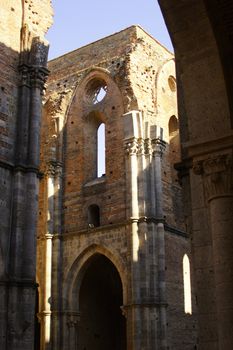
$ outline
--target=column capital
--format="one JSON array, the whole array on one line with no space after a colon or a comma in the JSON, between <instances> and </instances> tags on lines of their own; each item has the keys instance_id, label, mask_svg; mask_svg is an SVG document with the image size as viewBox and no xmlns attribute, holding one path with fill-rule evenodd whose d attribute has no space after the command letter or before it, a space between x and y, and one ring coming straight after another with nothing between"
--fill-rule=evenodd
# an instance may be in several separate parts
<instances>
[{"instance_id":1,"label":"column capital","mask_svg":"<svg viewBox=\"0 0 233 350\"><path fill-rule=\"evenodd\" d=\"M19 66L19 71L21 78L21 86L34 87L38 88L42 91L44 90L44 86L49 72L47 68L43 67L32 66L24 63Z\"/></svg>"},{"instance_id":2,"label":"column capital","mask_svg":"<svg viewBox=\"0 0 233 350\"><path fill-rule=\"evenodd\" d=\"M193 161L193 170L196 175L201 175L203 179L206 197L208 201L212 199L217 197L228 196L233 196L233 161L232 152L227 153L219 154L214 154L210 155L204 159L198 159Z\"/></svg>"},{"instance_id":3,"label":"column capital","mask_svg":"<svg viewBox=\"0 0 233 350\"><path fill-rule=\"evenodd\" d=\"M49 162L46 164L45 173L46 175L50 177L61 176L62 176L62 164L58 162Z\"/></svg>"},{"instance_id":4,"label":"column capital","mask_svg":"<svg viewBox=\"0 0 233 350\"><path fill-rule=\"evenodd\" d=\"M163 154L165 150L166 146L166 142L164 141L160 138L155 138L157 139L153 139L151 140L152 154L153 156L157 156L162 157Z\"/></svg>"},{"instance_id":5,"label":"column capital","mask_svg":"<svg viewBox=\"0 0 233 350\"><path fill-rule=\"evenodd\" d=\"M150 138L146 138L144 141L144 151L146 155L152 155L152 149L151 140Z\"/></svg>"},{"instance_id":6,"label":"column capital","mask_svg":"<svg viewBox=\"0 0 233 350\"><path fill-rule=\"evenodd\" d=\"M124 147L126 155L130 155L130 156L134 155L138 153L138 139L136 138L131 138L133 139L129 139L125 141L125 143Z\"/></svg>"},{"instance_id":7,"label":"column capital","mask_svg":"<svg viewBox=\"0 0 233 350\"><path fill-rule=\"evenodd\" d=\"M49 72L48 71L46 68L42 67L30 67L30 82L32 87L34 88L38 88L42 91L41 92L44 90L44 86Z\"/></svg>"}]
</instances>

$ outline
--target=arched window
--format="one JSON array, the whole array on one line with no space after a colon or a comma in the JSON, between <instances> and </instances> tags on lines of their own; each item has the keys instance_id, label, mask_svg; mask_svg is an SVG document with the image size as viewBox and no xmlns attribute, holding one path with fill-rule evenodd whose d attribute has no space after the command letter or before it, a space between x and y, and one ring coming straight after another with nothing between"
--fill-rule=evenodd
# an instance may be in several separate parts
<instances>
[{"instance_id":1,"label":"arched window","mask_svg":"<svg viewBox=\"0 0 233 350\"><path fill-rule=\"evenodd\" d=\"M97 133L97 177L101 177L101 176L105 175L105 124L103 123L101 123L98 128Z\"/></svg>"},{"instance_id":2,"label":"arched window","mask_svg":"<svg viewBox=\"0 0 233 350\"><path fill-rule=\"evenodd\" d=\"M180 144L179 131L179 127L178 118L174 115L172 115L169 120L168 126L169 136L169 160L171 167L171 177L173 185L178 183L177 172L174 167L175 164L180 162Z\"/></svg>"},{"instance_id":3,"label":"arched window","mask_svg":"<svg viewBox=\"0 0 233 350\"><path fill-rule=\"evenodd\" d=\"M95 227L99 227L100 225L100 213L99 206L95 204L93 204L88 207L88 225L90 228Z\"/></svg>"},{"instance_id":4,"label":"arched window","mask_svg":"<svg viewBox=\"0 0 233 350\"><path fill-rule=\"evenodd\" d=\"M192 305L191 290L191 286L190 267L190 263L187 254L185 254L183 258L183 276L184 294L184 310L186 314L192 314Z\"/></svg>"},{"instance_id":5,"label":"arched window","mask_svg":"<svg viewBox=\"0 0 233 350\"><path fill-rule=\"evenodd\" d=\"M178 118L177 120L176 116L173 115L169 120L168 129L169 127L169 137L171 137L174 132L178 131Z\"/></svg>"}]
</instances>

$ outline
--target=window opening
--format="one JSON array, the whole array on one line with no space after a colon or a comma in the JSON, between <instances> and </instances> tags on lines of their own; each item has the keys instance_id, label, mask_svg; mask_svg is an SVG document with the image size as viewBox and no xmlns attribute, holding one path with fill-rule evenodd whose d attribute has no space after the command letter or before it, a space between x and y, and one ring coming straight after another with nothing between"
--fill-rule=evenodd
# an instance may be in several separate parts
<instances>
[{"instance_id":1,"label":"window opening","mask_svg":"<svg viewBox=\"0 0 233 350\"><path fill-rule=\"evenodd\" d=\"M103 123L101 123L97 131L97 177L101 177L105 175L106 168L105 151L105 124Z\"/></svg>"},{"instance_id":2,"label":"window opening","mask_svg":"<svg viewBox=\"0 0 233 350\"><path fill-rule=\"evenodd\" d=\"M95 105L96 104L102 101L105 97L107 93L107 85L104 80L96 78L95 78L88 83L86 89L86 98L88 102Z\"/></svg>"},{"instance_id":3,"label":"window opening","mask_svg":"<svg viewBox=\"0 0 233 350\"><path fill-rule=\"evenodd\" d=\"M183 258L183 275L184 293L184 310L186 314L192 314L192 309L191 290L191 285L190 268L190 264L188 256L185 254Z\"/></svg>"},{"instance_id":4,"label":"window opening","mask_svg":"<svg viewBox=\"0 0 233 350\"><path fill-rule=\"evenodd\" d=\"M178 120L174 114L172 117L171 115L171 119L170 117L168 128L169 126L169 136L171 137L174 132L178 131Z\"/></svg>"},{"instance_id":5,"label":"window opening","mask_svg":"<svg viewBox=\"0 0 233 350\"><path fill-rule=\"evenodd\" d=\"M101 102L104 98L106 96L107 88L106 86L101 86L103 87L99 87L95 92L93 103L95 104Z\"/></svg>"},{"instance_id":6,"label":"window opening","mask_svg":"<svg viewBox=\"0 0 233 350\"><path fill-rule=\"evenodd\" d=\"M88 207L88 226L91 228L95 227L99 227L100 225L100 213L99 206L95 204L93 204Z\"/></svg>"},{"instance_id":7,"label":"window opening","mask_svg":"<svg viewBox=\"0 0 233 350\"><path fill-rule=\"evenodd\" d=\"M170 75L168 79L168 84L170 88L171 91L174 92L176 91L176 81L175 77Z\"/></svg>"}]
</instances>

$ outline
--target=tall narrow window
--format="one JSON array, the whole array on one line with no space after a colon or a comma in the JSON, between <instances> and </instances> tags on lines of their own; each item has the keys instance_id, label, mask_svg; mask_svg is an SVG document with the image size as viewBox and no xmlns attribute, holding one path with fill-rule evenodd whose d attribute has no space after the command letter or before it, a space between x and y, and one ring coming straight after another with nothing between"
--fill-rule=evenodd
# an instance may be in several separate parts
<instances>
[{"instance_id":1,"label":"tall narrow window","mask_svg":"<svg viewBox=\"0 0 233 350\"><path fill-rule=\"evenodd\" d=\"M184 292L184 310L186 314L192 314L192 306L191 289L191 285L190 268L190 264L188 256L185 254L183 258L183 274Z\"/></svg>"},{"instance_id":2,"label":"tall narrow window","mask_svg":"<svg viewBox=\"0 0 233 350\"><path fill-rule=\"evenodd\" d=\"M104 175L105 175L105 124L103 123L101 123L97 131L97 176L100 177Z\"/></svg>"}]
</instances>

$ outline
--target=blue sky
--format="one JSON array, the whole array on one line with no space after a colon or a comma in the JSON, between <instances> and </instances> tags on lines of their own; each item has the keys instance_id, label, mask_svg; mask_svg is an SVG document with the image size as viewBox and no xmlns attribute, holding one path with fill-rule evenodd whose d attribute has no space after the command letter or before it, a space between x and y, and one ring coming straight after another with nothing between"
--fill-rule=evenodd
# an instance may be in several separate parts
<instances>
[{"instance_id":1,"label":"blue sky","mask_svg":"<svg viewBox=\"0 0 233 350\"><path fill-rule=\"evenodd\" d=\"M121 30L134 24L139 25L169 49L173 51L169 36L161 14L159 6L156 0L119 0L115 1L103 0L52 0L54 9L54 23L47 35L50 45L49 59L56 57L111 34Z\"/></svg>"}]
</instances>

